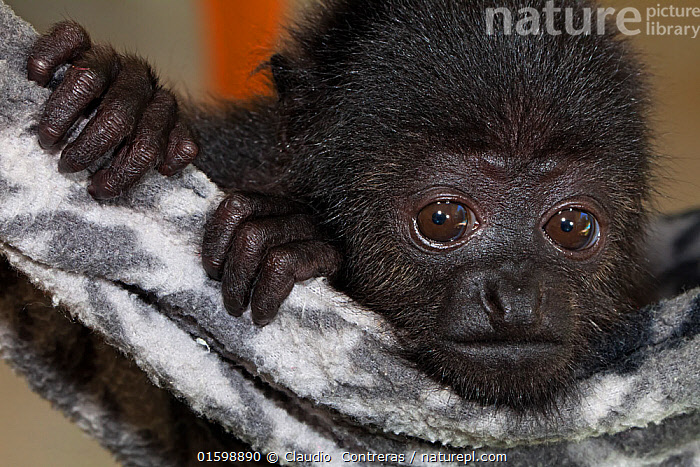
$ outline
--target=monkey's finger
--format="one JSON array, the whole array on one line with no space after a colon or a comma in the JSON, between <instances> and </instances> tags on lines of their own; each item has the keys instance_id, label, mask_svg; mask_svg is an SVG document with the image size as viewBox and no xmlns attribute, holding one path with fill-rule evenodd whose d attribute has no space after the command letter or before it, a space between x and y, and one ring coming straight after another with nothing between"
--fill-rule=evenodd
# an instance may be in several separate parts
<instances>
[{"instance_id":1,"label":"monkey's finger","mask_svg":"<svg viewBox=\"0 0 700 467\"><path fill-rule=\"evenodd\" d=\"M292 290L294 283L302 281L315 277L330 277L337 273L341 264L341 257L338 251L327 243L320 241L307 241L287 244L270 250L263 265L251 299L251 309L253 321L259 325L266 325L275 317L282 303Z\"/></svg>"},{"instance_id":2,"label":"monkey's finger","mask_svg":"<svg viewBox=\"0 0 700 467\"><path fill-rule=\"evenodd\" d=\"M65 148L59 162L59 172L76 172L84 169L91 163L121 143L134 129L141 115L150 101L154 91L155 83L155 78L148 64L136 57L128 56L121 56L120 61L120 70L113 84L107 92L95 116L82 131L78 138Z\"/></svg>"},{"instance_id":3,"label":"monkey's finger","mask_svg":"<svg viewBox=\"0 0 700 467\"><path fill-rule=\"evenodd\" d=\"M92 101L99 97L116 75L119 66L117 55L111 47L95 47L86 53L84 57L77 61L75 66L67 70L64 79L50 96L39 124L39 140L41 145L46 148L54 146L62 140L67 132Z\"/></svg>"},{"instance_id":4,"label":"monkey's finger","mask_svg":"<svg viewBox=\"0 0 700 467\"><path fill-rule=\"evenodd\" d=\"M149 170L155 167L162 158L166 148L168 135L175 122L177 105L174 96L168 91L161 88L156 91L152 100L144 112L138 124L133 141L122 148L114 159L110 167L99 171L93 176L88 190L95 199L110 199L118 196L132 186Z\"/></svg>"},{"instance_id":5,"label":"monkey's finger","mask_svg":"<svg viewBox=\"0 0 700 467\"><path fill-rule=\"evenodd\" d=\"M246 309L256 276L267 251L274 247L294 241L310 240L316 237L318 233L311 218L307 215L301 214L296 215L271 217L245 222L238 230L232 243L224 269L222 281L222 287L224 302L229 313L235 316L240 316Z\"/></svg>"},{"instance_id":6,"label":"monkey's finger","mask_svg":"<svg viewBox=\"0 0 700 467\"><path fill-rule=\"evenodd\" d=\"M167 176L173 175L181 170L192 162L198 154L198 147L187 126L179 119L170 133L168 145L165 157L159 168L159 172Z\"/></svg>"},{"instance_id":7,"label":"monkey's finger","mask_svg":"<svg viewBox=\"0 0 700 467\"><path fill-rule=\"evenodd\" d=\"M78 57L91 47L91 39L83 27L72 21L63 21L54 25L49 33L41 36L32 46L27 64L28 78L42 86L47 84L58 66L71 61Z\"/></svg>"},{"instance_id":8,"label":"monkey's finger","mask_svg":"<svg viewBox=\"0 0 700 467\"><path fill-rule=\"evenodd\" d=\"M251 193L247 194L241 193L233 193L222 202L208 220L205 229L202 250L202 260L203 266L209 276L217 280L221 278L229 247L237 228L244 222L253 217L275 216L302 212L301 206L287 199Z\"/></svg>"}]
</instances>

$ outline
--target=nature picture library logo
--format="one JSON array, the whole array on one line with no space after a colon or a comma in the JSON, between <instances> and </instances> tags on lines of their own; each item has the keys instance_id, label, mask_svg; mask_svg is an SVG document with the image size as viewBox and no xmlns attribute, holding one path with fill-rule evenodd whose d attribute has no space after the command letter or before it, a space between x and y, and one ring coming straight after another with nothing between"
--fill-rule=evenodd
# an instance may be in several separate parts
<instances>
[{"instance_id":1,"label":"nature picture library logo","mask_svg":"<svg viewBox=\"0 0 700 467\"><path fill-rule=\"evenodd\" d=\"M576 35L605 34L606 28L615 27L624 35L636 35L642 33L653 36L683 36L695 39L700 35L700 6L679 6L660 4L642 9L631 7L617 9L609 7L589 8L557 8L554 1L549 0L541 11L532 7L523 7L516 11L503 7L485 9L486 33L492 35L501 32L506 35L538 35L542 34L557 35L563 34Z\"/></svg>"}]
</instances>

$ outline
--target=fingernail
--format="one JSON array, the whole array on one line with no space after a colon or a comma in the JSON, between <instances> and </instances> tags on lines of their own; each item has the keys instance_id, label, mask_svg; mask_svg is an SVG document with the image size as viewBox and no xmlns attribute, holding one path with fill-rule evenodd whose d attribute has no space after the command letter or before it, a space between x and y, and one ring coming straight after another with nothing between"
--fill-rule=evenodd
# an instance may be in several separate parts
<instances>
[{"instance_id":1,"label":"fingernail","mask_svg":"<svg viewBox=\"0 0 700 467\"><path fill-rule=\"evenodd\" d=\"M242 307L238 306L228 303L225 300L225 307L229 314L236 317L240 317L243 313L243 311Z\"/></svg>"},{"instance_id":2,"label":"fingernail","mask_svg":"<svg viewBox=\"0 0 700 467\"><path fill-rule=\"evenodd\" d=\"M202 260L203 266L206 272L212 279L220 281L222 275L221 270L222 268L220 262L215 260L203 257Z\"/></svg>"},{"instance_id":3,"label":"fingernail","mask_svg":"<svg viewBox=\"0 0 700 467\"><path fill-rule=\"evenodd\" d=\"M49 80L48 63L46 60L30 57L27 64L28 78L29 80L34 81L41 86L45 86Z\"/></svg>"},{"instance_id":4,"label":"fingernail","mask_svg":"<svg viewBox=\"0 0 700 467\"><path fill-rule=\"evenodd\" d=\"M58 137L54 135L49 127L40 128L38 133L40 146L44 149L50 149L55 146L58 141Z\"/></svg>"},{"instance_id":5,"label":"fingernail","mask_svg":"<svg viewBox=\"0 0 700 467\"><path fill-rule=\"evenodd\" d=\"M178 147L180 153L185 155L187 159L196 157L198 150L198 146L194 142L188 141L183 141Z\"/></svg>"},{"instance_id":6,"label":"fingernail","mask_svg":"<svg viewBox=\"0 0 700 467\"><path fill-rule=\"evenodd\" d=\"M78 171L81 169L77 169L69 159L64 157L61 157L58 162L58 171L61 173L73 173Z\"/></svg>"},{"instance_id":7,"label":"fingernail","mask_svg":"<svg viewBox=\"0 0 700 467\"><path fill-rule=\"evenodd\" d=\"M263 327L269 324L272 321L269 319L257 319L259 320L254 319L254 324Z\"/></svg>"},{"instance_id":8,"label":"fingernail","mask_svg":"<svg viewBox=\"0 0 700 467\"><path fill-rule=\"evenodd\" d=\"M88 191L91 196L95 199L100 200L104 200L111 199L116 197L120 194L115 192L107 186L106 174L106 170L100 170L93 175L90 185L88 187Z\"/></svg>"}]
</instances>

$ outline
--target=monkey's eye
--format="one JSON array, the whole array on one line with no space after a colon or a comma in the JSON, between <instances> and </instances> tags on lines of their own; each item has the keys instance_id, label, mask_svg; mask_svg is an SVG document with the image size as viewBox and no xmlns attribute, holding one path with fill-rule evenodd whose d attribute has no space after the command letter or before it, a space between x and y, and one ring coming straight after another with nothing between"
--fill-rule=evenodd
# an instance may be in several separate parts
<instances>
[{"instance_id":1,"label":"monkey's eye","mask_svg":"<svg viewBox=\"0 0 700 467\"><path fill-rule=\"evenodd\" d=\"M572 208L561 211L552 217L543 228L550 239L558 245L565 249L576 251L583 250L592 247L597 241L599 237L599 226L598 222L594 216L588 212Z\"/></svg>"},{"instance_id":2,"label":"monkey's eye","mask_svg":"<svg viewBox=\"0 0 700 467\"><path fill-rule=\"evenodd\" d=\"M425 206L419 213L417 217L417 225L420 232L427 239L443 243L454 241L475 228L476 222L475 216L473 212L462 204L451 201L438 201Z\"/></svg>"}]
</instances>

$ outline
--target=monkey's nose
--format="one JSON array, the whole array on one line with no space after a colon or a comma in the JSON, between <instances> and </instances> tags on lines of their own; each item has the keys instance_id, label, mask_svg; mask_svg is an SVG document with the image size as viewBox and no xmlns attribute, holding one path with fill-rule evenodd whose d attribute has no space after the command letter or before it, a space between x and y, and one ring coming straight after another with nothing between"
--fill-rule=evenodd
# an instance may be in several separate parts
<instances>
[{"instance_id":1,"label":"monkey's nose","mask_svg":"<svg viewBox=\"0 0 700 467\"><path fill-rule=\"evenodd\" d=\"M540 320L541 296L540 287L535 283L504 281L482 289L481 294L482 304L488 315L491 324L496 331L512 330L516 328L530 328L538 325Z\"/></svg>"}]
</instances>

